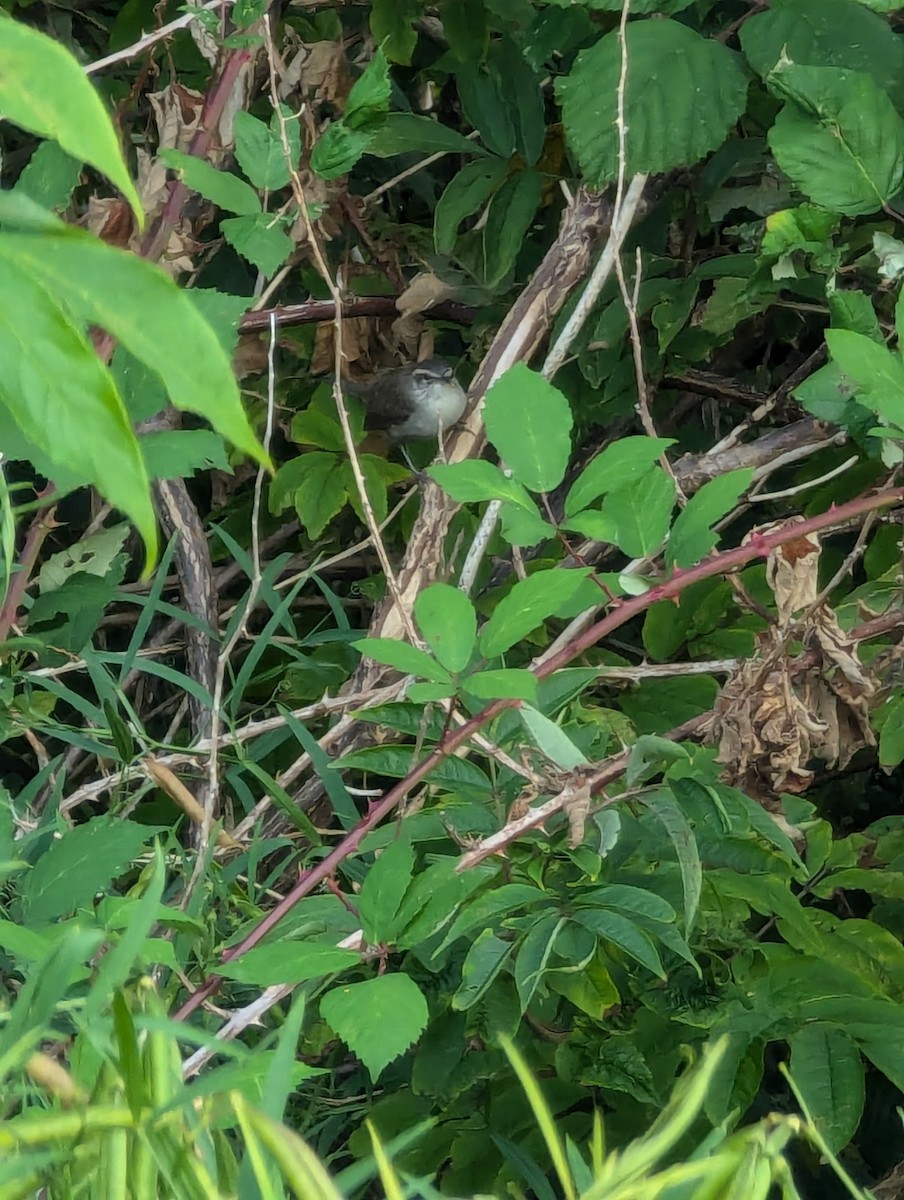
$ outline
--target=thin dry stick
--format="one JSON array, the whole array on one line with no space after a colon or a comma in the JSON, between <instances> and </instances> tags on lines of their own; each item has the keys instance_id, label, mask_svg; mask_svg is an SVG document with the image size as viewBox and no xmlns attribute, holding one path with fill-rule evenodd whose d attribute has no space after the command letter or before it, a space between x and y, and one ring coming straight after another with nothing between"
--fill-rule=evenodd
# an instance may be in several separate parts
<instances>
[{"instance_id":1,"label":"thin dry stick","mask_svg":"<svg viewBox=\"0 0 904 1200\"><path fill-rule=\"evenodd\" d=\"M408 637L414 645L422 645L410 616L403 603L397 580L389 560L369 498L341 388L341 377L343 361L342 297L325 260L310 217L302 183L294 162L286 127L287 123L279 99L275 67L276 51L273 38L272 15L268 13L263 23L265 40L267 44L271 102L274 113L277 117L285 160L289 170L293 193L303 222L314 261L335 305L334 321L334 375L333 392L354 479L365 519L386 580L388 589Z\"/></svg>"},{"instance_id":2,"label":"thin dry stick","mask_svg":"<svg viewBox=\"0 0 904 1200\"><path fill-rule=\"evenodd\" d=\"M234 0L206 0L206 2L150 33L144 35L133 44L101 59L96 60L84 67L84 72L90 75L117 63L136 56L172 34L190 25L197 20L203 12L223 7L234 2Z\"/></svg>"}]
</instances>

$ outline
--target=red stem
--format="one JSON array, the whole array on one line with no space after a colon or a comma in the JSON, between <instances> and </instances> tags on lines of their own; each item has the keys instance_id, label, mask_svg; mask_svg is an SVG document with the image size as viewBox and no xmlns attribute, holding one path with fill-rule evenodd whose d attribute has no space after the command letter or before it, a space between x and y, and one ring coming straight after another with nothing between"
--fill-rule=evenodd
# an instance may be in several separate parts
<instances>
[{"instance_id":1,"label":"red stem","mask_svg":"<svg viewBox=\"0 0 904 1200\"><path fill-rule=\"evenodd\" d=\"M693 567L676 571L668 580L639 596L625 600L534 671L542 679L565 666L609 634L661 600L678 596L682 590L701 580L728 572L764 556L782 544L904 500L904 487L861 497L802 522L789 523L769 534L753 533L743 545L713 556ZM257 945L301 899L336 871L343 860L353 854L366 836L396 807L408 791L490 720L509 708L520 707L520 700L504 699L492 703L463 725L445 735L433 751L410 771L407 777L384 795L325 859L303 874L293 889L262 920L243 941L222 954L222 963L232 961ZM213 973L177 1012L176 1019L184 1019L219 988L220 977ZM607 780L601 777L595 780L597 788Z\"/></svg>"}]
</instances>

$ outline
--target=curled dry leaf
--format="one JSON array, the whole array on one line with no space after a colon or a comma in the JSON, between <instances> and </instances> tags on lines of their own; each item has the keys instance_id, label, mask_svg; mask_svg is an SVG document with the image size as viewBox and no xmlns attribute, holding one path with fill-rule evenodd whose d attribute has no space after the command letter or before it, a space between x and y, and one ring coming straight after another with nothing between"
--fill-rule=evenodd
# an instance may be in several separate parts
<instances>
[{"instance_id":1,"label":"curled dry leaf","mask_svg":"<svg viewBox=\"0 0 904 1200\"><path fill-rule=\"evenodd\" d=\"M769 805L782 793L800 794L809 787L817 769L843 769L859 749L876 744L869 722L869 709L878 687L828 605L811 608L818 594L818 541L810 536L785 544L767 560L767 578L775 593L780 623L761 637L756 652L726 683L716 703L706 739L720 746L717 761L725 766L725 778L751 796ZM787 647L792 638L806 647L802 654L790 658ZM794 614L805 609L803 617L795 622Z\"/></svg>"}]
</instances>

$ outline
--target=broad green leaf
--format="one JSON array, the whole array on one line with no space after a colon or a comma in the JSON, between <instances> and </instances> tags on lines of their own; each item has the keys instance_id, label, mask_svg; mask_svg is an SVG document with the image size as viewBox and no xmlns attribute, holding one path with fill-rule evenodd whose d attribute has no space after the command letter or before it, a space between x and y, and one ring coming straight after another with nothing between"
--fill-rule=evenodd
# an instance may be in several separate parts
<instances>
[{"instance_id":1,"label":"broad green leaf","mask_svg":"<svg viewBox=\"0 0 904 1200\"><path fill-rule=\"evenodd\" d=\"M528 670L516 669L489 669L467 676L462 682L462 687L471 695L482 700L502 698L522 699L536 704L538 688L536 676Z\"/></svg>"},{"instance_id":2,"label":"broad green leaf","mask_svg":"<svg viewBox=\"0 0 904 1200\"><path fill-rule=\"evenodd\" d=\"M452 999L452 1009L459 1011L466 1010L478 1002L487 991L514 951L514 946L511 941L498 938L490 929L484 929L471 943L461 968L461 984Z\"/></svg>"},{"instance_id":3,"label":"broad green leaf","mask_svg":"<svg viewBox=\"0 0 904 1200\"><path fill-rule=\"evenodd\" d=\"M494 499L505 500L532 514L539 515L536 505L523 485L507 477L499 467L482 459L446 464L435 464L428 468L427 473L451 498L461 503L471 503Z\"/></svg>"},{"instance_id":4,"label":"broad green leaf","mask_svg":"<svg viewBox=\"0 0 904 1200\"><path fill-rule=\"evenodd\" d=\"M495 154L507 161L513 156L517 148L517 139L511 112L506 102L500 81L472 60L461 63L456 74L456 86L464 114L470 125L479 132L483 143Z\"/></svg>"},{"instance_id":5,"label":"broad green leaf","mask_svg":"<svg viewBox=\"0 0 904 1200\"><path fill-rule=\"evenodd\" d=\"M446 153L486 155L486 150L475 141L465 137L452 128L428 116L411 113L393 112L387 114L385 121L375 133L367 152L378 157L390 157L401 153L418 152L423 154Z\"/></svg>"},{"instance_id":6,"label":"broad green leaf","mask_svg":"<svg viewBox=\"0 0 904 1200\"><path fill-rule=\"evenodd\" d=\"M290 428L290 436L292 441L300 445L313 446L324 450L342 452L346 449L342 429L334 413L313 403L308 408L293 417Z\"/></svg>"},{"instance_id":7,"label":"broad green leaf","mask_svg":"<svg viewBox=\"0 0 904 1200\"><path fill-rule=\"evenodd\" d=\"M461 222L478 211L500 185L506 176L509 168L507 160L502 158L493 158L466 164L450 182L437 202L434 214L434 237L437 253L449 255L454 247Z\"/></svg>"},{"instance_id":8,"label":"broad green leaf","mask_svg":"<svg viewBox=\"0 0 904 1200\"><path fill-rule=\"evenodd\" d=\"M331 519L343 509L349 498L346 484L345 463L337 454L325 452L311 452L292 459L281 466L274 478L270 491L269 502L271 512L277 513L292 504L310 537L317 538Z\"/></svg>"},{"instance_id":9,"label":"broad green leaf","mask_svg":"<svg viewBox=\"0 0 904 1200\"><path fill-rule=\"evenodd\" d=\"M83 164L68 155L55 140L40 143L16 181L14 189L28 197L32 202L46 209L62 209L69 203L72 193L79 182Z\"/></svg>"},{"instance_id":10,"label":"broad green leaf","mask_svg":"<svg viewBox=\"0 0 904 1200\"><path fill-rule=\"evenodd\" d=\"M660 958L650 937L632 921L621 914L610 910L593 910L577 909L572 916L573 920L619 948L623 952L662 979L666 977Z\"/></svg>"},{"instance_id":11,"label":"broad green leaf","mask_svg":"<svg viewBox=\"0 0 904 1200\"><path fill-rule=\"evenodd\" d=\"M579 894L579 902L582 907L593 907L612 908L660 922L673 923L676 918L675 910L665 899L651 891L631 885L611 884L601 887L592 888Z\"/></svg>"},{"instance_id":12,"label":"broad green leaf","mask_svg":"<svg viewBox=\"0 0 904 1200\"><path fill-rule=\"evenodd\" d=\"M500 511L500 534L509 545L521 547L534 546L543 541L556 537L556 528L542 519L537 512L526 511L522 506L516 506L508 502L503 502Z\"/></svg>"},{"instance_id":13,"label":"broad green leaf","mask_svg":"<svg viewBox=\"0 0 904 1200\"><path fill-rule=\"evenodd\" d=\"M481 650L485 657L491 659L507 650L538 627L544 620L556 614L559 608L568 601L589 575L589 569L582 568L570 570L544 570L518 581L507 595L499 603L480 633L479 641Z\"/></svg>"},{"instance_id":14,"label":"broad green leaf","mask_svg":"<svg viewBox=\"0 0 904 1200\"><path fill-rule=\"evenodd\" d=\"M423 705L449 699L455 695L456 689L452 684L446 685L431 683L413 683L408 688L406 694L409 700L415 703Z\"/></svg>"},{"instance_id":15,"label":"broad green leaf","mask_svg":"<svg viewBox=\"0 0 904 1200\"><path fill-rule=\"evenodd\" d=\"M799 1090L818 1130L833 1151L839 1151L850 1141L862 1118L865 1096L864 1069L859 1049L842 1028L822 1023L812 1023L802 1027L790 1036L791 1061L789 1066L791 1077Z\"/></svg>"},{"instance_id":16,"label":"broad green leaf","mask_svg":"<svg viewBox=\"0 0 904 1200\"><path fill-rule=\"evenodd\" d=\"M220 223L220 228L225 238L236 251L254 265L265 276L273 276L294 251L294 244L277 218L269 214L259 212L254 214L223 219Z\"/></svg>"},{"instance_id":17,"label":"broad green leaf","mask_svg":"<svg viewBox=\"0 0 904 1200\"><path fill-rule=\"evenodd\" d=\"M519 708L519 716L534 741L543 754L559 767L568 771L587 764L587 758L556 723L526 703Z\"/></svg>"},{"instance_id":18,"label":"broad green leaf","mask_svg":"<svg viewBox=\"0 0 904 1200\"><path fill-rule=\"evenodd\" d=\"M349 767L395 778L404 778L410 771L415 762L414 747L383 744L350 753L330 763L335 769L341 770ZM487 776L476 764L452 755L443 760L429 772L430 781L453 790L467 790L485 796L492 787Z\"/></svg>"},{"instance_id":19,"label":"broad green leaf","mask_svg":"<svg viewBox=\"0 0 904 1200\"><path fill-rule=\"evenodd\" d=\"M488 438L505 462L515 480L534 492L549 491L560 483L567 467L571 446L570 434L573 422L569 405L562 393L543 378L523 364L517 364L506 372L488 391L485 402L484 419Z\"/></svg>"},{"instance_id":20,"label":"broad green leaf","mask_svg":"<svg viewBox=\"0 0 904 1200\"><path fill-rule=\"evenodd\" d=\"M415 601L414 614L418 626L432 654L443 667L454 673L463 671L468 665L476 644L476 614L469 598L459 589L443 583L436 583L420 592Z\"/></svg>"},{"instance_id":21,"label":"broad green leaf","mask_svg":"<svg viewBox=\"0 0 904 1200\"><path fill-rule=\"evenodd\" d=\"M342 120L337 120L328 126L313 148L310 161L312 170L325 180L331 180L347 174L369 148L372 140L372 131L350 129Z\"/></svg>"},{"instance_id":22,"label":"broad green leaf","mask_svg":"<svg viewBox=\"0 0 904 1200\"><path fill-rule=\"evenodd\" d=\"M657 465L635 482L610 493L604 501L603 512L616 523L618 534L616 541L620 549L631 558L644 558L659 551L668 534L672 511L675 501L674 481Z\"/></svg>"},{"instance_id":23,"label":"broad green leaf","mask_svg":"<svg viewBox=\"0 0 904 1200\"><path fill-rule=\"evenodd\" d=\"M464 906L447 932L442 943L434 952L435 958L458 938L468 935L479 929L487 929L498 924L504 916L513 915L523 909L549 903L549 896L539 888L522 884L503 884L483 892Z\"/></svg>"},{"instance_id":24,"label":"broad green leaf","mask_svg":"<svg viewBox=\"0 0 904 1200\"><path fill-rule=\"evenodd\" d=\"M895 427L904 428L904 366L897 355L863 335L847 330L827 330L826 341L832 358L858 388L860 402Z\"/></svg>"},{"instance_id":25,"label":"broad green leaf","mask_svg":"<svg viewBox=\"0 0 904 1200\"><path fill-rule=\"evenodd\" d=\"M72 158L95 167L115 184L127 199L140 226L145 222L143 206L129 175L116 132L105 107L74 56L59 42L22 23L1 18L3 22L0 40L0 112L4 118L42 137L54 139Z\"/></svg>"},{"instance_id":26,"label":"broad green leaf","mask_svg":"<svg viewBox=\"0 0 904 1200\"><path fill-rule=\"evenodd\" d=\"M888 92L897 104L904 96L904 45L898 36L890 36L888 22L867 11L864 5L853 0L785 0L753 15L741 27L740 40L745 55L752 68L764 79L783 58L798 64L816 67L839 67L870 74L879 89Z\"/></svg>"},{"instance_id":27,"label":"broad green leaf","mask_svg":"<svg viewBox=\"0 0 904 1200\"><path fill-rule=\"evenodd\" d=\"M134 256L111 247L89 234L56 221L54 234L39 237L3 232L0 236L0 259L16 265L39 281L79 318L107 330L137 358L152 368L163 380L173 404L180 409L197 413L238 448L260 462L268 461L245 415L231 364L218 339L187 294L160 269ZM0 204L0 220L5 221L9 211L6 196Z\"/></svg>"},{"instance_id":28,"label":"broad green leaf","mask_svg":"<svg viewBox=\"0 0 904 1200\"><path fill-rule=\"evenodd\" d=\"M769 134L769 143L778 164L805 196L830 210L852 216L871 213L885 206L898 192L904 179L904 123L886 93L879 90L869 75L828 67L802 67L780 63L767 79L772 89L792 101L780 112Z\"/></svg>"},{"instance_id":29,"label":"broad green leaf","mask_svg":"<svg viewBox=\"0 0 904 1200\"><path fill-rule=\"evenodd\" d=\"M103 891L125 866L129 864L157 830L152 827L104 817L95 818L66 832L59 840L53 841L23 881L20 890L22 910L26 920L34 925L52 921L90 902L97 892Z\"/></svg>"},{"instance_id":30,"label":"broad green leaf","mask_svg":"<svg viewBox=\"0 0 904 1200\"><path fill-rule=\"evenodd\" d=\"M407 65L411 63L411 57L417 42L418 35L414 24L416 19L422 15L423 5L422 0L373 0L370 9L370 27L374 40L381 48L391 62Z\"/></svg>"},{"instance_id":31,"label":"broad green leaf","mask_svg":"<svg viewBox=\"0 0 904 1200\"><path fill-rule=\"evenodd\" d=\"M398 836L378 856L366 875L356 902L365 937L370 944L393 941L398 931L396 916L412 880L415 858L410 840L403 827Z\"/></svg>"},{"instance_id":32,"label":"broad green leaf","mask_svg":"<svg viewBox=\"0 0 904 1200\"><path fill-rule=\"evenodd\" d=\"M0 404L21 434L50 460L49 477L57 482L53 464L58 464L78 482L89 482L133 521L144 540L149 567L157 553L157 524L143 457L110 373L84 335L45 284L8 252L7 238L0 233L0 356L7 367L0 375ZM6 438L3 447L6 456L14 452Z\"/></svg>"},{"instance_id":33,"label":"broad green leaf","mask_svg":"<svg viewBox=\"0 0 904 1200\"><path fill-rule=\"evenodd\" d=\"M374 1081L380 1076L387 1065L408 1049L426 1028L428 1017L427 1003L417 986L406 974L387 974L359 983L346 985L326 993L320 1000L320 1014L363 1063Z\"/></svg>"},{"instance_id":34,"label":"broad green leaf","mask_svg":"<svg viewBox=\"0 0 904 1200\"><path fill-rule=\"evenodd\" d=\"M608 446L587 465L570 489L565 502L565 511L568 516L573 516L583 510L600 496L623 487L647 474L653 464L675 440L673 439L631 436L620 439Z\"/></svg>"},{"instance_id":35,"label":"broad green leaf","mask_svg":"<svg viewBox=\"0 0 904 1200\"><path fill-rule=\"evenodd\" d=\"M160 159L168 166L178 172L188 188L197 192L225 211L246 216L261 213L261 202L255 190L245 181L227 171L218 170L205 160L172 148L163 147L158 151Z\"/></svg>"},{"instance_id":36,"label":"broad green leaf","mask_svg":"<svg viewBox=\"0 0 904 1200\"><path fill-rule=\"evenodd\" d=\"M668 20L630 22L626 32L627 57L630 65L625 92L625 123L627 127L627 175L643 172L662 173L679 166L691 166L720 145L744 108L748 83L730 51L716 41L702 37L687 26ZM616 178L618 168L617 99L621 69L621 44L615 30L578 55L569 75L559 79L556 86L567 136L589 184L599 186Z\"/></svg>"},{"instance_id":37,"label":"broad green leaf","mask_svg":"<svg viewBox=\"0 0 904 1200\"><path fill-rule=\"evenodd\" d=\"M152 479L166 479L189 478L198 471L212 469L232 474L226 445L222 437L210 430L198 429L155 431L139 437L139 446L148 476Z\"/></svg>"},{"instance_id":38,"label":"broad green leaf","mask_svg":"<svg viewBox=\"0 0 904 1200\"><path fill-rule=\"evenodd\" d=\"M745 468L726 473L708 481L694 495L675 520L669 538L666 554L667 563L681 568L690 567L705 557L716 545L718 538L712 527L727 514L750 485L754 474L753 469Z\"/></svg>"},{"instance_id":39,"label":"broad green leaf","mask_svg":"<svg viewBox=\"0 0 904 1200\"><path fill-rule=\"evenodd\" d=\"M348 129L353 130L375 129L381 124L387 112L392 89L387 60L381 49L377 49L365 70L352 87L346 103L343 120Z\"/></svg>"},{"instance_id":40,"label":"broad green leaf","mask_svg":"<svg viewBox=\"0 0 904 1200\"><path fill-rule=\"evenodd\" d=\"M253 948L234 961L218 964L217 973L240 982L251 983L258 987L266 987L279 984L295 984L341 972L360 964L360 956L357 952L330 945L308 941L284 940Z\"/></svg>"},{"instance_id":41,"label":"broad green leaf","mask_svg":"<svg viewBox=\"0 0 904 1200\"><path fill-rule=\"evenodd\" d=\"M539 916L531 925L518 946L514 966L514 977L523 1012L527 1010L536 991L539 986L558 937L565 926L565 918L556 912L549 912Z\"/></svg>"},{"instance_id":42,"label":"broad green leaf","mask_svg":"<svg viewBox=\"0 0 904 1200\"><path fill-rule=\"evenodd\" d=\"M543 184L543 176L538 170L520 171L506 179L491 200L481 240L482 253L477 267L480 278L487 287L493 287L502 282L514 266L541 201Z\"/></svg>"},{"instance_id":43,"label":"broad green leaf","mask_svg":"<svg viewBox=\"0 0 904 1200\"><path fill-rule=\"evenodd\" d=\"M688 752L683 745L653 734L642 734L632 746L625 777L628 786L633 787L664 771L670 764L688 759Z\"/></svg>"},{"instance_id":44,"label":"broad green leaf","mask_svg":"<svg viewBox=\"0 0 904 1200\"><path fill-rule=\"evenodd\" d=\"M448 671L431 656L424 651L407 643L384 638L364 638L351 644L364 655L376 661L392 667L406 674L421 676L434 682L448 685L452 683L452 679Z\"/></svg>"},{"instance_id":45,"label":"broad green leaf","mask_svg":"<svg viewBox=\"0 0 904 1200\"><path fill-rule=\"evenodd\" d=\"M281 109L284 120L285 135L289 146L290 162L286 161L279 115L274 112L268 125L243 109L236 113L234 120L235 150L237 160L243 172L256 188L268 191L278 190L288 184L290 177L290 165L298 164L301 154L299 119L284 104Z\"/></svg>"}]
</instances>

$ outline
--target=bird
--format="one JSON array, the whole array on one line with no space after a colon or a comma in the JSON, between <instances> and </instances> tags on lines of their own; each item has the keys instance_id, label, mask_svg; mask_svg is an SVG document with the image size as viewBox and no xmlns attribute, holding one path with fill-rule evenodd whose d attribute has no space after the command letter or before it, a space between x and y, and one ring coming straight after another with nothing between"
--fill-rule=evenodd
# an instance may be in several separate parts
<instances>
[{"instance_id":1,"label":"bird","mask_svg":"<svg viewBox=\"0 0 904 1200\"><path fill-rule=\"evenodd\" d=\"M423 361L384 371L370 379L359 381L343 381L343 389L361 400L366 410L365 424L368 429L385 431L391 441L400 443L427 438L439 438L462 417L466 406L466 394L456 379L451 365L436 356Z\"/></svg>"}]
</instances>

